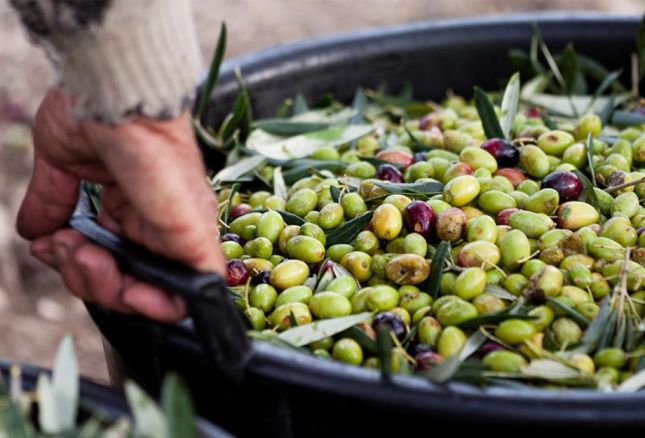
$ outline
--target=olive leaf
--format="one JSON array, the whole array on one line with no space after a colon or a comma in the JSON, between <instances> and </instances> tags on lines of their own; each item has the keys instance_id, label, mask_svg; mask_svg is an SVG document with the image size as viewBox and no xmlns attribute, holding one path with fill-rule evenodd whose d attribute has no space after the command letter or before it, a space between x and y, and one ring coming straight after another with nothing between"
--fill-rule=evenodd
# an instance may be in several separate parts
<instances>
[{"instance_id":1,"label":"olive leaf","mask_svg":"<svg viewBox=\"0 0 645 438\"><path fill-rule=\"evenodd\" d=\"M430 275L428 278L426 291L433 299L437 298L439 294L440 282L445 261L450 249L450 243L446 241L441 241L437 247L436 251L432 258Z\"/></svg>"},{"instance_id":2,"label":"olive leaf","mask_svg":"<svg viewBox=\"0 0 645 438\"><path fill-rule=\"evenodd\" d=\"M226 205L224 211L223 217L222 219L224 223L229 224L231 212L233 207L233 200L239 189L240 183L234 183L231 187Z\"/></svg>"},{"instance_id":3,"label":"olive leaf","mask_svg":"<svg viewBox=\"0 0 645 438\"><path fill-rule=\"evenodd\" d=\"M589 170L591 177L591 182L594 187L597 187L597 183L592 159L593 137L591 133L589 133L586 139L585 146L588 165Z\"/></svg>"},{"instance_id":4,"label":"olive leaf","mask_svg":"<svg viewBox=\"0 0 645 438\"><path fill-rule=\"evenodd\" d=\"M608 297L603 300L598 313L585 332L581 341L581 346L576 349L579 351L588 354L595 350L605 330L610 315L611 299Z\"/></svg>"},{"instance_id":5,"label":"olive leaf","mask_svg":"<svg viewBox=\"0 0 645 438\"><path fill-rule=\"evenodd\" d=\"M304 225L305 223L304 219L294 214L281 210L273 210L280 214L283 219L287 225ZM263 213L270 210L266 209L257 209L252 212L258 212Z\"/></svg>"},{"instance_id":6,"label":"olive leaf","mask_svg":"<svg viewBox=\"0 0 645 438\"><path fill-rule=\"evenodd\" d=\"M135 436L142 437L148 437L171 438L168 432L168 422L160 408L138 385L131 381L126 381L124 388L128 404L131 410L135 425Z\"/></svg>"},{"instance_id":7,"label":"olive leaf","mask_svg":"<svg viewBox=\"0 0 645 438\"><path fill-rule=\"evenodd\" d=\"M432 381L438 383L444 383L450 380L457 372L465 360L474 353L486 342L487 338L480 330L477 330L467 339L460 353L454 355L447 358L441 363L433 367L429 370L422 373Z\"/></svg>"},{"instance_id":8,"label":"olive leaf","mask_svg":"<svg viewBox=\"0 0 645 438\"><path fill-rule=\"evenodd\" d=\"M517 113L519 103L520 83L520 77L517 71L509 80L504 93L501 106L500 126L505 138L510 139L511 137L511 129Z\"/></svg>"},{"instance_id":9,"label":"olive leaf","mask_svg":"<svg viewBox=\"0 0 645 438\"><path fill-rule=\"evenodd\" d=\"M566 92L570 94L587 94L587 84L585 79L581 72L577 55L572 43L569 43L558 57L558 62L564 81Z\"/></svg>"},{"instance_id":10,"label":"olive leaf","mask_svg":"<svg viewBox=\"0 0 645 438\"><path fill-rule=\"evenodd\" d=\"M322 130L307 133L291 137L285 138L277 137L258 129L253 130L249 136L246 143L246 147L268 157L282 159L292 159L303 158L310 155L322 147L338 147L344 144L349 143L370 133L375 128L370 125L341 125Z\"/></svg>"},{"instance_id":11,"label":"olive leaf","mask_svg":"<svg viewBox=\"0 0 645 438\"><path fill-rule=\"evenodd\" d=\"M578 199L583 202L586 202L593 206L597 211L600 211L600 206L596 194L594 190L594 186L586 176L581 172L575 169L572 173L576 174L581 181L582 185L582 191Z\"/></svg>"},{"instance_id":12,"label":"olive leaf","mask_svg":"<svg viewBox=\"0 0 645 438\"><path fill-rule=\"evenodd\" d=\"M406 133L411 141L413 145L415 150L425 150L429 149L429 148L416 138L416 137L410 130L405 122L403 120L402 125Z\"/></svg>"},{"instance_id":13,"label":"olive leaf","mask_svg":"<svg viewBox=\"0 0 645 438\"><path fill-rule=\"evenodd\" d=\"M627 127L632 126L636 126L645 123L645 114L640 114L640 113L618 110L613 112L611 119L611 123L620 126Z\"/></svg>"},{"instance_id":14,"label":"olive leaf","mask_svg":"<svg viewBox=\"0 0 645 438\"><path fill-rule=\"evenodd\" d=\"M321 122L311 122L288 119L282 119L274 118L255 121L254 127L262 130L271 134L282 136L292 136L320 130L330 127L329 123Z\"/></svg>"},{"instance_id":15,"label":"olive leaf","mask_svg":"<svg viewBox=\"0 0 645 438\"><path fill-rule=\"evenodd\" d=\"M281 167L274 167L273 176L273 181L274 195L286 201L288 198L288 190L283 176Z\"/></svg>"},{"instance_id":16,"label":"olive leaf","mask_svg":"<svg viewBox=\"0 0 645 438\"><path fill-rule=\"evenodd\" d=\"M615 333L618 316L618 312L614 310L610 313L608 317L598 344L597 350L601 350L609 346L613 338Z\"/></svg>"},{"instance_id":17,"label":"olive leaf","mask_svg":"<svg viewBox=\"0 0 645 438\"><path fill-rule=\"evenodd\" d=\"M537 318L535 316L519 314L514 314L510 312L511 308L508 308L495 313L484 315L463 322L457 325L463 329L475 329L480 326L484 326L496 324L509 319L533 320Z\"/></svg>"},{"instance_id":18,"label":"olive leaf","mask_svg":"<svg viewBox=\"0 0 645 438\"><path fill-rule=\"evenodd\" d=\"M618 392L634 392L639 390L645 387L645 370L641 370L641 371L628 378L628 379L621 383L617 389Z\"/></svg>"},{"instance_id":19,"label":"olive leaf","mask_svg":"<svg viewBox=\"0 0 645 438\"><path fill-rule=\"evenodd\" d=\"M213 90L218 78L221 64L224 57L226 47L227 35L226 23L222 22L219 35L215 50L204 86L201 91L199 101L195 115L195 120L201 120L201 118L208 105Z\"/></svg>"},{"instance_id":20,"label":"olive leaf","mask_svg":"<svg viewBox=\"0 0 645 438\"><path fill-rule=\"evenodd\" d=\"M378 324L375 329L376 333L376 337L377 353L383 378L387 378L391 375L392 361L392 350L394 347L390 329L384 324Z\"/></svg>"},{"instance_id":21,"label":"olive leaf","mask_svg":"<svg viewBox=\"0 0 645 438\"><path fill-rule=\"evenodd\" d=\"M328 188L330 189L330 194L332 198L333 202L338 203L340 202L340 189L336 186L332 185Z\"/></svg>"},{"instance_id":22,"label":"olive leaf","mask_svg":"<svg viewBox=\"0 0 645 438\"><path fill-rule=\"evenodd\" d=\"M559 129L557 125L550 117L545 111L540 111L540 116L542 120L546 127L552 130L554 130Z\"/></svg>"},{"instance_id":23,"label":"olive leaf","mask_svg":"<svg viewBox=\"0 0 645 438\"><path fill-rule=\"evenodd\" d=\"M372 338L363 330L357 326L353 326L342 332L341 336L351 338L355 340L360 344L362 348L374 355L378 352L377 345L376 341Z\"/></svg>"},{"instance_id":24,"label":"olive leaf","mask_svg":"<svg viewBox=\"0 0 645 438\"><path fill-rule=\"evenodd\" d=\"M478 113L485 133L487 138L506 138L504 132L501 127L493 105L486 93L480 88L476 86L474 89L474 93L475 105Z\"/></svg>"},{"instance_id":25,"label":"olive leaf","mask_svg":"<svg viewBox=\"0 0 645 438\"><path fill-rule=\"evenodd\" d=\"M307 112L309 109L308 105L303 95L301 94L297 94L294 100L293 109L294 115L298 115Z\"/></svg>"},{"instance_id":26,"label":"olive leaf","mask_svg":"<svg viewBox=\"0 0 645 438\"><path fill-rule=\"evenodd\" d=\"M612 117L615 107L615 98L612 94L603 108L598 112L598 113L603 127L607 125Z\"/></svg>"},{"instance_id":27,"label":"olive leaf","mask_svg":"<svg viewBox=\"0 0 645 438\"><path fill-rule=\"evenodd\" d=\"M0 435L13 438L30 438L36 436L31 426L27 420L27 415L22 412L18 401L12 399L3 379L0 379L0 406L3 406L0 410Z\"/></svg>"},{"instance_id":28,"label":"olive leaf","mask_svg":"<svg viewBox=\"0 0 645 438\"><path fill-rule=\"evenodd\" d=\"M347 165L347 163L331 160L293 160L299 163L298 166L290 168L283 173L284 179L287 184L291 184L301 179L311 175L311 170L309 169L328 170L334 172L341 172Z\"/></svg>"},{"instance_id":29,"label":"olive leaf","mask_svg":"<svg viewBox=\"0 0 645 438\"><path fill-rule=\"evenodd\" d=\"M168 423L168 433L170 437L195 438L197 435L197 431L194 408L187 387L180 377L173 373L169 375L164 379L161 397L161 404Z\"/></svg>"},{"instance_id":30,"label":"olive leaf","mask_svg":"<svg viewBox=\"0 0 645 438\"><path fill-rule=\"evenodd\" d=\"M558 300L551 297L547 297L547 301L554 306L558 308L566 313L578 324L584 328L588 327L590 323L589 319L572 307Z\"/></svg>"},{"instance_id":31,"label":"olive leaf","mask_svg":"<svg viewBox=\"0 0 645 438\"><path fill-rule=\"evenodd\" d=\"M583 377L581 371L576 369L576 368L551 359L533 359L528 366L521 366L521 373L526 376L548 380L561 380L578 379Z\"/></svg>"},{"instance_id":32,"label":"olive leaf","mask_svg":"<svg viewBox=\"0 0 645 438\"><path fill-rule=\"evenodd\" d=\"M349 124L361 124L366 122L363 112L366 110L368 104L368 100L363 89L360 86L356 91L353 100L352 104L352 108L355 113L349 120Z\"/></svg>"},{"instance_id":33,"label":"olive leaf","mask_svg":"<svg viewBox=\"0 0 645 438\"><path fill-rule=\"evenodd\" d=\"M349 242L353 240L359 232L363 230L371 220L374 212L373 211L369 211L344 223L335 229L326 233L326 248L336 244Z\"/></svg>"},{"instance_id":34,"label":"olive leaf","mask_svg":"<svg viewBox=\"0 0 645 438\"><path fill-rule=\"evenodd\" d=\"M411 183L394 183L375 181L374 184L380 188L391 194L410 195L414 196L417 195L430 196L438 194L442 192L444 185L437 181L426 181Z\"/></svg>"},{"instance_id":35,"label":"olive leaf","mask_svg":"<svg viewBox=\"0 0 645 438\"><path fill-rule=\"evenodd\" d=\"M231 166L226 167L217 173L212 179L213 182L226 182L235 180L242 176L247 174L265 163L266 158L260 155L254 155L243 159Z\"/></svg>"},{"instance_id":36,"label":"olive leaf","mask_svg":"<svg viewBox=\"0 0 645 438\"><path fill-rule=\"evenodd\" d=\"M594 93L592 102L603 94L611 85L617 81L622 71L618 70L619 71L614 71L609 73L602 81Z\"/></svg>"},{"instance_id":37,"label":"olive leaf","mask_svg":"<svg viewBox=\"0 0 645 438\"><path fill-rule=\"evenodd\" d=\"M291 328L281 333L277 337L281 340L287 342L297 347L301 347L339 333L344 331L353 326L370 320L372 316L372 312L365 312L359 314L317 321Z\"/></svg>"},{"instance_id":38,"label":"olive leaf","mask_svg":"<svg viewBox=\"0 0 645 438\"><path fill-rule=\"evenodd\" d=\"M390 165L395 167L399 169L402 169L406 166L403 164L390 162L388 161L373 157L361 157L361 161L366 161L373 165L377 167L381 165Z\"/></svg>"},{"instance_id":39,"label":"olive leaf","mask_svg":"<svg viewBox=\"0 0 645 438\"><path fill-rule=\"evenodd\" d=\"M490 295L492 295L505 300L512 301L517 301L518 298L514 295L510 293L505 289L495 284L490 283L485 286L484 292Z\"/></svg>"}]
</instances>

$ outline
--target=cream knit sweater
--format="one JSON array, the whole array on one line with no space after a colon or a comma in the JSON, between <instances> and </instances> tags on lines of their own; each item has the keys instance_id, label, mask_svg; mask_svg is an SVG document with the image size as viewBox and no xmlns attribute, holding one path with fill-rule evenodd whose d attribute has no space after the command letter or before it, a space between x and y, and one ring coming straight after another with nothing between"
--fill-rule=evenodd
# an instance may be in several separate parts
<instances>
[{"instance_id":1,"label":"cream knit sweater","mask_svg":"<svg viewBox=\"0 0 645 438\"><path fill-rule=\"evenodd\" d=\"M192 103L196 81L201 65L192 16L190 0L10 0L34 40L45 48L57 71L59 84L76 100L75 113L80 118L91 118L112 123L134 114L157 118L172 118Z\"/></svg>"}]
</instances>

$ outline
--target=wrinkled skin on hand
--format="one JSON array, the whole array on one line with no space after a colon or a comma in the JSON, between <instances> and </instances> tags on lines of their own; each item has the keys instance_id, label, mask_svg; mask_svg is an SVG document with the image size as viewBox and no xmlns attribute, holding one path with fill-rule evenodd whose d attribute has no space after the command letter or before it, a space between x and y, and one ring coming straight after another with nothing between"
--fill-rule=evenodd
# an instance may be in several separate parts
<instances>
[{"instance_id":1,"label":"wrinkled skin on hand","mask_svg":"<svg viewBox=\"0 0 645 438\"><path fill-rule=\"evenodd\" d=\"M187 308L182 300L150 285L140 282L121 272L112 256L105 250L91 243L74 230L64 228L72 213L79 195L80 180L86 180L103 184L102 205L99 221L102 225L143 245L155 252L183 262L201 270L225 273L223 259L219 249L216 217L217 201L206 180L204 167L193 134L189 113L185 112L177 118L165 121L142 118L131 119L115 126L110 126L91 121L77 122L70 114L71 102L60 90L51 90L42 102L35 119L33 133L35 150L33 175L18 215L17 228L20 235L32 241L30 249L34 256L57 270L72 293L80 298L125 313L138 313L160 321L173 322L185 316Z\"/></svg>"}]
</instances>

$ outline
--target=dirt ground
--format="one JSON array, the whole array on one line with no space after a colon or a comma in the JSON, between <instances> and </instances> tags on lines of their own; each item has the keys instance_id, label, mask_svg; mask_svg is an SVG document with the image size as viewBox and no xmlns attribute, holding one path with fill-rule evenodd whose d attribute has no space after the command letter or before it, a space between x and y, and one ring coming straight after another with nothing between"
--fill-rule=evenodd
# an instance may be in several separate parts
<instances>
[{"instance_id":1,"label":"dirt ground","mask_svg":"<svg viewBox=\"0 0 645 438\"><path fill-rule=\"evenodd\" d=\"M43 53L30 45L7 1L0 0L0 358L48 366L52 363L57 344L65 333L71 333L75 337L81 372L86 376L105 381L107 376L99 333L88 317L82 304L68 295L56 275L29 256L26 244L15 233L13 224L16 211L31 171L31 155L30 120L53 75ZM194 0L196 21L204 58L209 58L215 43L221 20L226 20L229 30L229 44L227 57L314 35L419 20L510 12L558 9L602 10L614 13L642 14L645 10L644 0L367 0Z\"/></svg>"}]
</instances>

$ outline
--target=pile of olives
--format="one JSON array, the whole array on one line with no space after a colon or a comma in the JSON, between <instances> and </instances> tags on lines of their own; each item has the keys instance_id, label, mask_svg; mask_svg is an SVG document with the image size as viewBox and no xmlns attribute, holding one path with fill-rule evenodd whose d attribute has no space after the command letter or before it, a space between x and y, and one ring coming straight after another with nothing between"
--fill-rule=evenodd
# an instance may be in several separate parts
<instances>
[{"instance_id":1,"label":"pile of olives","mask_svg":"<svg viewBox=\"0 0 645 438\"><path fill-rule=\"evenodd\" d=\"M377 326L385 325L396 340L392 353L392 372L429 370L461 351L470 335L484 327L488 339L473 357L488 372L511 376L518 374L537 358L554 357L593 380L615 386L640 369L644 347L642 319L645 312L645 124L622 128L603 126L597 114L587 114L574 121L559 123L557 129L547 128L537 108L524 108L514 119L510 139L486 138L476 107L460 97L451 96L420 119L395 122L385 116L372 117L373 132L353 142L336 147L322 146L305 159L344 164L339 172L319 166L289 186L286 198L267 190L231 192L230 185L220 185L218 193L222 209L229 209L229 221L221 226L221 246L228 263L228 282L253 330L277 333L318 320L343 317L363 312L373 312L372 320L357 327L374 340ZM351 364L379 368L379 358L356 338L339 334L307 345L313 354ZM607 300L607 312L614 314L603 331L612 331L591 349L581 350L585 335ZM437 291L428 291L432 260L441 241L451 244ZM346 241L327 244L331 232L366 214L372 215L366 225L348 234ZM436 192L409 189L425 182L441 182ZM334 276L321 290L316 290L317 278L330 271ZM255 172L271 178L273 167L265 162Z\"/></svg>"}]
</instances>

